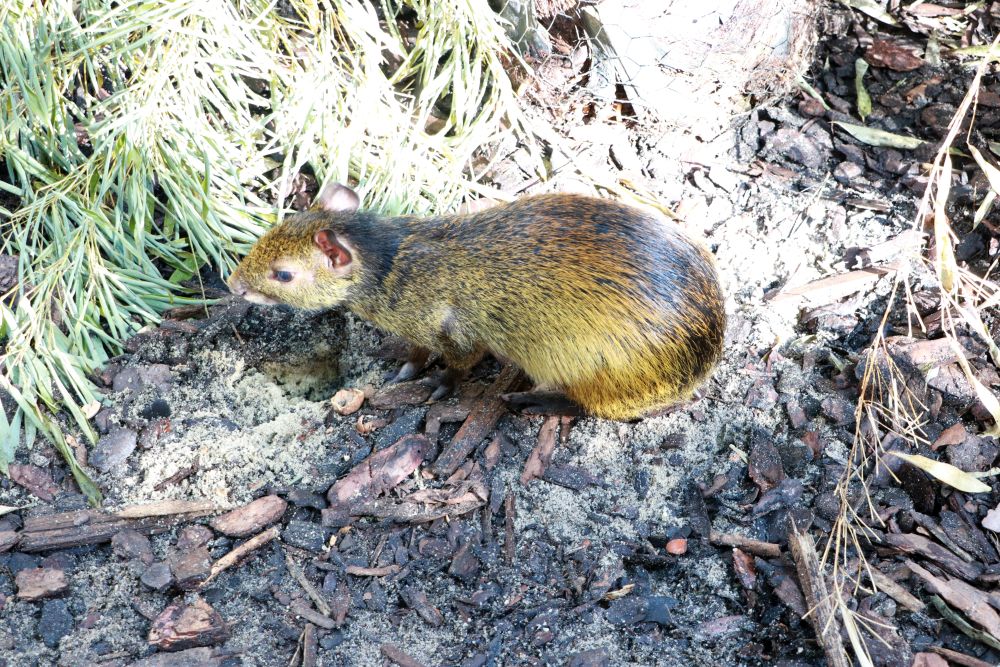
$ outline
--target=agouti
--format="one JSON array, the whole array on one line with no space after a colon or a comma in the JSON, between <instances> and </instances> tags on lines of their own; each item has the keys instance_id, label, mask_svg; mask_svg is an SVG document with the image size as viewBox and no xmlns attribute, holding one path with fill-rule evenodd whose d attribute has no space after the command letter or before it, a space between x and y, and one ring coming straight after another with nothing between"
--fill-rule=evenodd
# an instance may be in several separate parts
<instances>
[{"instance_id":1,"label":"agouti","mask_svg":"<svg viewBox=\"0 0 1000 667\"><path fill-rule=\"evenodd\" d=\"M350 188L335 183L324 188L312 210L294 215L264 234L230 277L230 290L252 302L316 309L344 304L357 314L413 343L415 351L395 379L410 379L421 369L431 352L440 353L449 370L434 397L444 396L487 351L517 364L541 387L562 392L592 415L613 419L634 419L687 398L721 357L725 324L724 301L711 255L665 220L614 201L570 194L534 196L471 214L428 217L386 217L358 211L359 198Z\"/></svg>"}]
</instances>

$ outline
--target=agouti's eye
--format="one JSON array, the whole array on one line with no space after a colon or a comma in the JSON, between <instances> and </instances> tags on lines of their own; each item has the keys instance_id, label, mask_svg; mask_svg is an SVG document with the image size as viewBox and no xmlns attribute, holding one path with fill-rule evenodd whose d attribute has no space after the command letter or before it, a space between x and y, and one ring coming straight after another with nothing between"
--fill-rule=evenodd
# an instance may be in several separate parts
<instances>
[{"instance_id":1,"label":"agouti's eye","mask_svg":"<svg viewBox=\"0 0 1000 667\"><path fill-rule=\"evenodd\" d=\"M292 281L294 277L293 272L285 270L274 271L274 279L279 282L284 283L288 283Z\"/></svg>"}]
</instances>

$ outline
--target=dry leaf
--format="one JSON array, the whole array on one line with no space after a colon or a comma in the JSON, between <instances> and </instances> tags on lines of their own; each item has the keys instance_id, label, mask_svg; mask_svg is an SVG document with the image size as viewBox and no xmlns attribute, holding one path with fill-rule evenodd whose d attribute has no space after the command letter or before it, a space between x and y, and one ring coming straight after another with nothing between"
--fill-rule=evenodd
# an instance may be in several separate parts
<instances>
[{"instance_id":1,"label":"dry leaf","mask_svg":"<svg viewBox=\"0 0 1000 667\"><path fill-rule=\"evenodd\" d=\"M855 124L839 122L831 124L839 126L863 143L873 146L897 148L911 150L916 148L923 144L923 140Z\"/></svg>"},{"instance_id":2,"label":"dry leaf","mask_svg":"<svg viewBox=\"0 0 1000 667\"><path fill-rule=\"evenodd\" d=\"M949 294L953 294L957 286L958 266L955 258L951 235L951 229L946 212L946 206L950 189L952 170L952 164L950 155L945 154L940 173L936 176L935 181L936 186L934 212L935 256L934 264L943 290Z\"/></svg>"},{"instance_id":3,"label":"dry leaf","mask_svg":"<svg viewBox=\"0 0 1000 667\"><path fill-rule=\"evenodd\" d=\"M961 491L969 493L982 493L991 491L991 487L977 479L968 473L950 464L928 458L921 455L911 455L891 450L889 453L903 459L924 471L940 481Z\"/></svg>"},{"instance_id":4,"label":"dry leaf","mask_svg":"<svg viewBox=\"0 0 1000 667\"><path fill-rule=\"evenodd\" d=\"M331 399L331 404L334 411L340 415L348 415L357 411L363 404L365 396L363 391L355 388L345 388L337 391Z\"/></svg>"}]
</instances>

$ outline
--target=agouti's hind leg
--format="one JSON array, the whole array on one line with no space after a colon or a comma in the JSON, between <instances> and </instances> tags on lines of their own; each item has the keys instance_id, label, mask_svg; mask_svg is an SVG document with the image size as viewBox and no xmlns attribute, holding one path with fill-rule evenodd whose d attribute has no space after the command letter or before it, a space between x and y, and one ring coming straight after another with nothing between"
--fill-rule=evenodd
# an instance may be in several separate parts
<instances>
[{"instance_id":1,"label":"agouti's hind leg","mask_svg":"<svg viewBox=\"0 0 1000 667\"><path fill-rule=\"evenodd\" d=\"M431 395L430 400L434 401L439 400L451 394L458 386L465 377L470 369L476 365L484 357L485 349L478 349L471 351L466 351L450 344L441 352L446 368L442 375L438 385Z\"/></svg>"},{"instance_id":2,"label":"agouti's hind leg","mask_svg":"<svg viewBox=\"0 0 1000 667\"><path fill-rule=\"evenodd\" d=\"M430 355L430 350L417 346L412 349L406 361L388 381L391 383L403 382L414 378L425 366Z\"/></svg>"},{"instance_id":3,"label":"agouti's hind leg","mask_svg":"<svg viewBox=\"0 0 1000 667\"><path fill-rule=\"evenodd\" d=\"M522 413L532 415L565 416L582 416L586 414L582 407L562 392L556 391L543 391L533 390L531 391L502 394L501 398L512 408Z\"/></svg>"}]
</instances>

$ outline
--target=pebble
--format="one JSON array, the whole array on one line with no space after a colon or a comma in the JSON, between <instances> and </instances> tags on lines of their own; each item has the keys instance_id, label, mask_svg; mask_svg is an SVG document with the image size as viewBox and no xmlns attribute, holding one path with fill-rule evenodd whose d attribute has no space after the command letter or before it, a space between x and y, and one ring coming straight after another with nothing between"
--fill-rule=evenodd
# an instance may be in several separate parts
<instances>
[{"instance_id":1,"label":"pebble","mask_svg":"<svg viewBox=\"0 0 1000 667\"><path fill-rule=\"evenodd\" d=\"M56 648L61 638L70 633L73 628L73 619L64 600L47 600L42 607L42 611L38 626L38 633L41 637L43 642L50 648Z\"/></svg>"},{"instance_id":2,"label":"pebble","mask_svg":"<svg viewBox=\"0 0 1000 667\"><path fill-rule=\"evenodd\" d=\"M123 529L113 536L111 543L113 551L118 557L126 560L135 558L147 565L151 564L154 558L150 541L146 536L132 529Z\"/></svg>"},{"instance_id":3,"label":"pebble","mask_svg":"<svg viewBox=\"0 0 1000 667\"><path fill-rule=\"evenodd\" d=\"M132 429L120 427L112 427L109 433L101 437L89 456L89 463L100 471L105 473L126 460L136 448L138 440L137 433Z\"/></svg>"},{"instance_id":4,"label":"pebble","mask_svg":"<svg viewBox=\"0 0 1000 667\"><path fill-rule=\"evenodd\" d=\"M282 533L282 541L292 546L318 553L324 550L326 538L326 530L319 524L307 521L297 520L291 520Z\"/></svg>"},{"instance_id":5,"label":"pebble","mask_svg":"<svg viewBox=\"0 0 1000 667\"><path fill-rule=\"evenodd\" d=\"M174 578L169 566L164 562L156 562L147 567L140 577L141 582L150 588L159 592L165 591L174 582Z\"/></svg>"}]
</instances>

